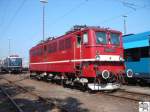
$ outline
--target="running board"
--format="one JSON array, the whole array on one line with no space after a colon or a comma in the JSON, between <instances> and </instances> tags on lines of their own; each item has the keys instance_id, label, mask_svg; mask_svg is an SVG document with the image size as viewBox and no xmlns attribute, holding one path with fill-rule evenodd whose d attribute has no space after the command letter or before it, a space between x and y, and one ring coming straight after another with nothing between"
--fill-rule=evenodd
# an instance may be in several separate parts
<instances>
[{"instance_id":1,"label":"running board","mask_svg":"<svg viewBox=\"0 0 150 112\"><path fill-rule=\"evenodd\" d=\"M121 85L116 83L108 83L104 85L105 84L99 84L89 83L88 86L89 89L94 90L114 90L119 89Z\"/></svg>"}]
</instances>

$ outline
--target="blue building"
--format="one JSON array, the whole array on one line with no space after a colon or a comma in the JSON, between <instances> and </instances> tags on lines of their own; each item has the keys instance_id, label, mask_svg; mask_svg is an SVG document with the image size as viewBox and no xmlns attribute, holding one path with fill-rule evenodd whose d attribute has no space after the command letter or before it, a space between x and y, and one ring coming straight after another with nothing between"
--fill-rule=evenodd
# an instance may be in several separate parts
<instances>
[{"instance_id":1,"label":"blue building","mask_svg":"<svg viewBox=\"0 0 150 112\"><path fill-rule=\"evenodd\" d=\"M150 84L150 31L149 31L147 32L136 34L127 35L123 36L123 42L124 50L125 62L127 69L132 69L134 73L134 77L132 77L138 81L143 82L149 82Z\"/></svg>"}]
</instances>

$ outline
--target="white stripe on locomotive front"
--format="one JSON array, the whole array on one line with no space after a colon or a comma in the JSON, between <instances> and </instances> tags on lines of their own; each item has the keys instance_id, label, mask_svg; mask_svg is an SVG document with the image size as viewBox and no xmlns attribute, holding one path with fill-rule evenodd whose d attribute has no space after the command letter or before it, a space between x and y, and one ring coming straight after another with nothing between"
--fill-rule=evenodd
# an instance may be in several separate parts
<instances>
[{"instance_id":1,"label":"white stripe on locomotive front","mask_svg":"<svg viewBox=\"0 0 150 112\"><path fill-rule=\"evenodd\" d=\"M68 60L54 61L48 62L44 62L30 63L31 64L49 64L62 63L75 62L88 61L120 61L120 55L99 55L100 57L100 59L98 60L94 58L88 59L80 59Z\"/></svg>"}]
</instances>

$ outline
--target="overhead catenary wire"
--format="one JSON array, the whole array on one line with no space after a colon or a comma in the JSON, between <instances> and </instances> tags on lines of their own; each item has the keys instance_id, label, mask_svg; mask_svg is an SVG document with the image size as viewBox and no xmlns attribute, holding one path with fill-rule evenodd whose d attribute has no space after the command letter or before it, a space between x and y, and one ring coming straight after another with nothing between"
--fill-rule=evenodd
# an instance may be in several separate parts
<instances>
[{"instance_id":1,"label":"overhead catenary wire","mask_svg":"<svg viewBox=\"0 0 150 112\"><path fill-rule=\"evenodd\" d=\"M133 10L120 14L116 16L114 16L102 21L99 23L103 23L106 24L104 23L109 22L119 18L125 15L126 15L126 16L136 12L142 9L146 8L150 8L150 6L148 5L144 5L142 6L135 9L137 10Z\"/></svg>"},{"instance_id":2,"label":"overhead catenary wire","mask_svg":"<svg viewBox=\"0 0 150 112\"><path fill-rule=\"evenodd\" d=\"M119 0L124 6L132 9L135 11L136 11L136 9L138 6L133 3L128 2L124 0Z\"/></svg>"},{"instance_id":3,"label":"overhead catenary wire","mask_svg":"<svg viewBox=\"0 0 150 112\"><path fill-rule=\"evenodd\" d=\"M77 9L78 9L82 6L86 4L89 0L83 0L85 1L81 2L75 6L73 7L65 13L57 18L56 17L55 21L52 22L51 26L52 26L58 23L58 21L62 20L64 18L73 12Z\"/></svg>"},{"instance_id":4,"label":"overhead catenary wire","mask_svg":"<svg viewBox=\"0 0 150 112\"><path fill-rule=\"evenodd\" d=\"M66 12L60 16L55 19L52 23L53 24L48 25L50 26L54 26L55 25L64 18L73 12L77 9L78 9L82 6L86 4L89 0L83 0L83 1L76 5Z\"/></svg>"},{"instance_id":5,"label":"overhead catenary wire","mask_svg":"<svg viewBox=\"0 0 150 112\"><path fill-rule=\"evenodd\" d=\"M5 0L5 3L4 0L2 1L4 2L0 1L1 3L0 2L1 6L3 3L4 4L2 8L2 5L1 8L2 10L3 8L3 13L1 13L1 15L0 20L1 18L0 23L1 28L2 27L5 21L8 16L8 12L10 9L11 8L7 6L6 8L5 5L6 4L10 3L8 4L12 3L11 2L7 0Z\"/></svg>"},{"instance_id":6,"label":"overhead catenary wire","mask_svg":"<svg viewBox=\"0 0 150 112\"><path fill-rule=\"evenodd\" d=\"M26 1L27 0L22 0L21 4L20 5L17 9L13 16L12 16L10 20L6 26L2 31L1 34L3 33L3 37L6 33L6 31L7 33L10 28L16 17L24 5ZM2 37L2 36L1 35L1 37Z\"/></svg>"},{"instance_id":7,"label":"overhead catenary wire","mask_svg":"<svg viewBox=\"0 0 150 112\"><path fill-rule=\"evenodd\" d=\"M140 6L136 4L127 2L128 1L118 0L120 2L126 7L133 9L129 11L118 15L119 16L115 16L107 19L100 22L101 23L105 24L107 22L113 21L113 20L121 18L125 16L127 17L127 16L136 12L142 9L146 8L150 8L150 5L144 5ZM124 34L126 34L126 28L127 30L126 26L125 19L124 22Z\"/></svg>"},{"instance_id":8,"label":"overhead catenary wire","mask_svg":"<svg viewBox=\"0 0 150 112\"><path fill-rule=\"evenodd\" d=\"M128 15L135 12L135 11L149 7L150 7L150 6L146 5L140 6L133 3L128 2L123 0L117 0L120 2L126 7L130 8L131 9L133 10L131 11L130 11L120 14L116 16L114 16L100 22L101 23L103 23L108 22L121 17L124 15ZM58 23L58 21L62 20L64 18L74 11L75 10L85 4L86 4L87 1L90 1L88 0L86 0L80 3L76 6L72 8L72 9L65 13L61 16L56 19L54 19L56 20L52 22L51 26L52 26Z\"/></svg>"}]
</instances>

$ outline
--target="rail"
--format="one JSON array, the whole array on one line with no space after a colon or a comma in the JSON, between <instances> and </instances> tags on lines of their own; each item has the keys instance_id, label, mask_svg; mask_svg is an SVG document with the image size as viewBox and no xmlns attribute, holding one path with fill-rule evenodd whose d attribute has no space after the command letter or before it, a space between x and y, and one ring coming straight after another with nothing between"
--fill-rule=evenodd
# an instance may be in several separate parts
<instances>
[{"instance_id":1,"label":"rail","mask_svg":"<svg viewBox=\"0 0 150 112\"><path fill-rule=\"evenodd\" d=\"M39 95L34 92L29 90L26 88L24 88L24 87L17 84L14 84L19 81L21 80L13 81L11 81L3 77L0 77L3 79L7 81L8 83L13 85L25 91L31 95L32 95L36 97L41 101L46 104L49 103L50 103L56 108L60 109L61 111L62 112L68 112L68 110L67 110L63 107L61 105L57 105L57 102L56 104L54 100L50 101L50 100ZM22 112L24 111L20 111L18 112ZM26 78L25 77L25 79L26 79ZM22 80L23 80L23 79L22 78Z\"/></svg>"},{"instance_id":2,"label":"rail","mask_svg":"<svg viewBox=\"0 0 150 112\"><path fill-rule=\"evenodd\" d=\"M118 90L114 92L108 92L110 93L106 92L96 92L97 95L101 95L101 94L114 97L128 100L139 102L139 101L143 101L143 98L147 98L148 101L150 101L150 95L145 93L133 92L121 89L119 90ZM15 84L16 85L21 88L33 95L38 97L40 99L46 102L47 102L47 99L44 98L40 96L35 93L30 91L23 87L19 85ZM8 81L10 83L14 84L15 82L19 82L17 81L11 81L5 78L2 78ZM27 77L24 78L27 79ZM23 80L22 78L21 80Z\"/></svg>"},{"instance_id":3,"label":"rail","mask_svg":"<svg viewBox=\"0 0 150 112\"><path fill-rule=\"evenodd\" d=\"M12 97L7 93L3 87L0 87L1 90L4 95L7 96L7 97L13 105L17 110L19 112L24 112L19 106L13 99L14 98L10 98Z\"/></svg>"},{"instance_id":4,"label":"rail","mask_svg":"<svg viewBox=\"0 0 150 112\"><path fill-rule=\"evenodd\" d=\"M128 100L135 101L135 102L144 101L145 99L149 101L150 101L150 95L148 94L142 93L134 92L123 90L119 90L113 93L101 93L105 95L114 97Z\"/></svg>"}]
</instances>

